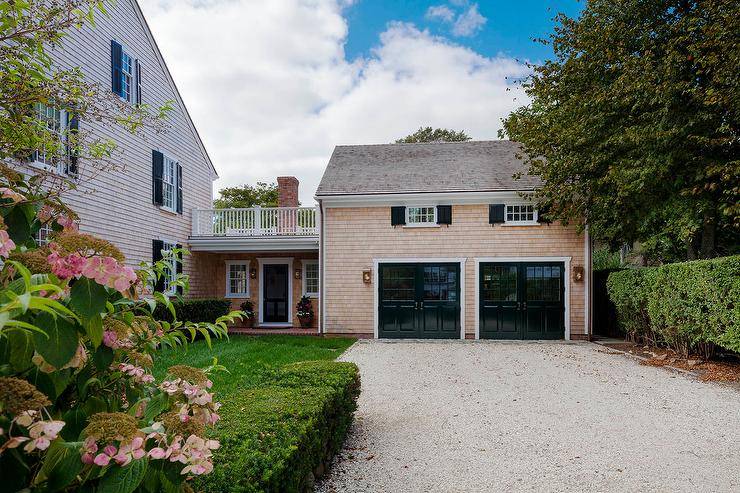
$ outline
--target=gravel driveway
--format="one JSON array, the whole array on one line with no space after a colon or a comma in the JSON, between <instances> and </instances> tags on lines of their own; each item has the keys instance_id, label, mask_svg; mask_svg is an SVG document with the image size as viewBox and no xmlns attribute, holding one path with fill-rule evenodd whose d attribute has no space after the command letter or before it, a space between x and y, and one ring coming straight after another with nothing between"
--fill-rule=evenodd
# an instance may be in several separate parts
<instances>
[{"instance_id":1,"label":"gravel driveway","mask_svg":"<svg viewBox=\"0 0 740 493\"><path fill-rule=\"evenodd\" d=\"M316 489L321 492L512 491L740 491L740 392L722 385L701 383L687 376L639 364L634 360L589 343L398 342L359 341L341 357L360 365L363 387L355 424L329 475Z\"/></svg>"}]
</instances>

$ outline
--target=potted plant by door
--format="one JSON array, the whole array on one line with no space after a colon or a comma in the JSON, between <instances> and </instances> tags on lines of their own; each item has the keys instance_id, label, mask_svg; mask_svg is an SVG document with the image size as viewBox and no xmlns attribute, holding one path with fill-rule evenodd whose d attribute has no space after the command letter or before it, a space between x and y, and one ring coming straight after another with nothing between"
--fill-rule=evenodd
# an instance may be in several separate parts
<instances>
[{"instance_id":1,"label":"potted plant by door","mask_svg":"<svg viewBox=\"0 0 740 493\"><path fill-rule=\"evenodd\" d=\"M245 327L250 328L254 326L254 320L255 316L253 303L248 299L239 305L241 309L245 315L243 321Z\"/></svg>"},{"instance_id":2,"label":"potted plant by door","mask_svg":"<svg viewBox=\"0 0 740 493\"><path fill-rule=\"evenodd\" d=\"M310 327L313 321L314 317L314 312L313 312L311 299L307 296L303 295L296 307L297 309L297 318L299 319L301 326L305 328Z\"/></svg>"}]
</instances>

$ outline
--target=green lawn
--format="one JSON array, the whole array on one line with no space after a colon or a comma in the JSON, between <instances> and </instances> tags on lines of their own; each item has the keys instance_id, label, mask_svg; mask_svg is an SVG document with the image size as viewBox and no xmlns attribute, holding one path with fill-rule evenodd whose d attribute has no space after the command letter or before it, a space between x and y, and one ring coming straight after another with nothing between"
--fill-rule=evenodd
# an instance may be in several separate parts
<instances>
[{"instance_id":1,"label":"green lawn","mask_svg":"<svg viewBox=\"0 0 740 493\"><path fill-rule=\"evenodd\" d=\"M168 367L179 363L200 368L211 365L214 357L218 358L218 363L228 369L229 373L223 372L215 373L212 377L217 398L224 397L238 388L244 389L257 386L269 379L273 371L283 365L294 362L314 360L334 360L356 341L351 338L323 338L311 336L246 336L234 335L228 340L214 340L210 349L203 340L175 350L164 350L157 355L154 374L158 381L164 376Z\"/></svg>"}]
</instances>

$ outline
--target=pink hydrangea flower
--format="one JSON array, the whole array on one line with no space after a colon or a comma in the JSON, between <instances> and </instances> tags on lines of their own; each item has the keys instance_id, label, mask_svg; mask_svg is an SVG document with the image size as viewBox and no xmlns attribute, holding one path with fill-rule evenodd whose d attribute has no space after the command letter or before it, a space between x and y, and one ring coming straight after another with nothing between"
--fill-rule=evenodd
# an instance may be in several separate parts
<instances>
[{"instance_id":1,"label":"pink hydrangea flower","mask_svg":"<svg viewBox=\"0 0 740 493\"><path fill-rule=\"evenodd\" d=\"M64 230L71 231L78 231L78 227L74 220L68 216L64 214L60 214L57 218L57 223L62 226Z\"/></svg>"},{"instance_id":2,"label":"pink hydrangea flower","mask_svg":"<svg viewBox=\"0 0 740 493\"><path fill-rule=\"evenodd\" d=\"M48 205L43 205L37 214L38 219L43 223L44 223L48 222L51 218L53 214L53 209Z\"/></svg>"},{"instance_id":3,"label":"pink hydrangea flower","mask_svg":"<svg viewBox=\"0 0 740 493\"><path fill-rule=\"evenodd\" d=\"M24 446L24 451L29 453L36 449L41 450L47 449L52 441L57 438L59 431L67 424L63 421L49 420L51 421L39 421L31 425L28 429L31 440Z\"/></svg>"},{"instance_id":4,"label":"pink hydrangea flower","mask_svg":"<svg viewBox=\"0 0 740 493\"><path fill-rule=\"evenodd\" d=\"M7 187L0 187L0 197L9 199L15 204L26 200L25 196Z\"/></svg>"},{"instance_id":5,"label":"pink hydrangea flower","mask_svg":"<svg viewBox=\"0 0 740 493\"><path fill-rule=\"evenodd\" d=\"M0 257L8 258L10 252L14 250L16 246L12 239L10 239L9 235L6 230L0 230Z\"/></svg>"}]
</instances>

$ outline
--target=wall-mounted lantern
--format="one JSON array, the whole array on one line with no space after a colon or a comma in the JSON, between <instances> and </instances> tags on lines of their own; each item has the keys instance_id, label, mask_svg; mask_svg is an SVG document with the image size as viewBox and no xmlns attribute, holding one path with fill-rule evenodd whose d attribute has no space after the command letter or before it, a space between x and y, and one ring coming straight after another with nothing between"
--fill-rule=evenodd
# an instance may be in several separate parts
<instances>
[{"instance_id":1,"label":"wall-mounted lantern","mask_svg":"<svg viewBox=\"0 0 740 493\"><path fill-rule=\"evenodd\" d=\"M367 284L371 283L372 278L370 270L364 270L363 269L362 276L363 283Z\"/></svg>"},{"instance_id":2,"label":"wall-mounted lantern","mask_svg":"<svg viewBox=\"0 0 740 493\"><path fill-rule=\"evenodd\" d=\"M294 275L295 279L300 280L302 276L302 270L300 269L295 269L294 271Z\"/></svg>"},{"instance_id":3,"label":"wall-mounted lantern","mask_svg":"<svg viewBox=\"0 0 740 493\"><path fill-rule=\"evenodd\" d=\"M584 267L582 266L574 266L573 269L573 280L576 282L582 282L584 279Z\"/></svg>"},{"instance_id":4,"label":"wall-mounted lantern","mask_svg":"<svg viewBox=\"0 0 740 493\"><path fill-rule=\"evenodd\" d=\"M256 279L257 277L257 269L253 268L251 268L250 271L250 278L252 279Z\"/></svg>"}]
</instances>

